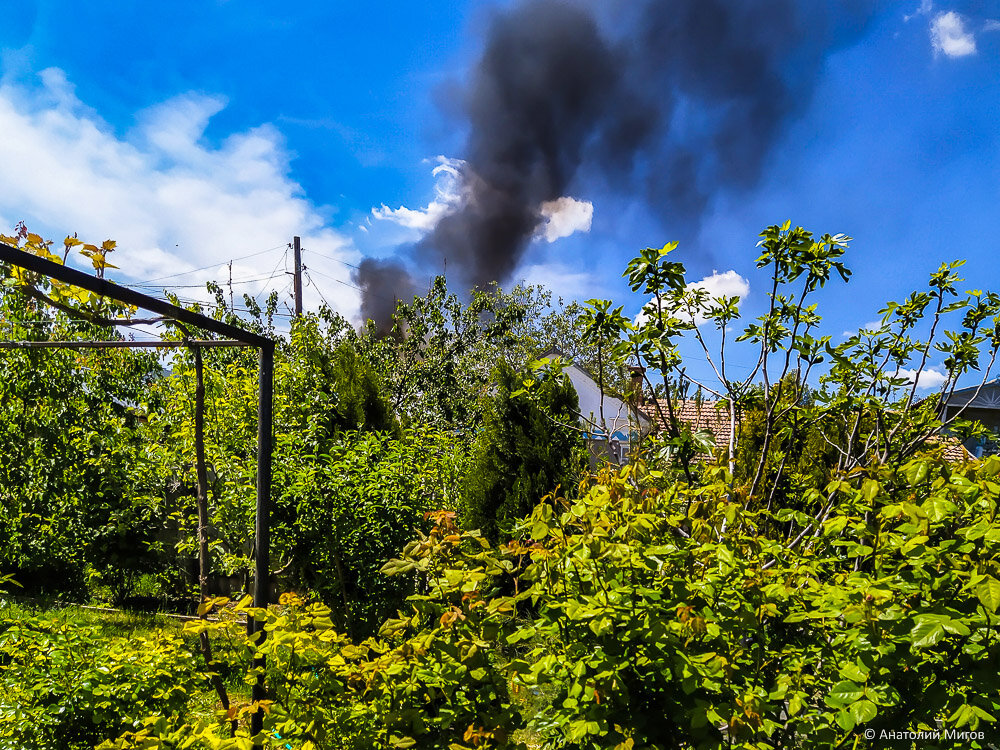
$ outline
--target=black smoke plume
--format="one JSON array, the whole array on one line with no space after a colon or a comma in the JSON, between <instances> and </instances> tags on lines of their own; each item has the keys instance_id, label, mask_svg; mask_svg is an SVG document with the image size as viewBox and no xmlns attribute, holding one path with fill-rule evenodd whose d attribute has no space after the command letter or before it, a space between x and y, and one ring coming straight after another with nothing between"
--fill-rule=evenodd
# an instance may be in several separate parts
<instances>
[{"instance_id":1,"label":"black smoke plume","mask_svg":"<svg viewBox=\"0 0 1000 750\"><path fill-rule=\"evenodd\" d=\"M443 219L411 252L414 264L440 268L442 260L465 287L508 281L542 220L541 205L584 187L583 182L596 179L645 201L675 231L697 228L714 195L755 186L786 125L810 104L823 65L830 52L859 38L873 12L874 0L846 0L840 3L802 0L655 0L601 3L527 0L493 17L481 56L463 91L459 109L468 118L470 134L464 153L463 208ZM371 264L356 275L362 288L384 290L405 280L399 264ZM384 312L367 294L363 309Z\"/></svg>"},{"instance_id":2,"label":"black smoke plume","mask_svg":"<svg viewBox=\"0 0 1000 750\"><path fill-rule=\"evenodd\" d=\"M397 301L411 302L418 290L407 270L399 262L364 259L353 274L355 282L362 291L361 308L362 320L373 321L380 336L389 335L393 326L392 316L395 311Z\"/></svg>"}]
</instances>

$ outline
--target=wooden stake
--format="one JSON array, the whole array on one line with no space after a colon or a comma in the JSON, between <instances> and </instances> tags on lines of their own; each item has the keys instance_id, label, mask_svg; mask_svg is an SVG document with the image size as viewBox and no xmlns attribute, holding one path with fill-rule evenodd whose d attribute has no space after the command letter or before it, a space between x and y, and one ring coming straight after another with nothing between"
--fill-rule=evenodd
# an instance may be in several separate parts
<instances>
[{"instance_id":1,"label":"wooden stake","mask_svg":"<svg viewBox=\"0 0 1000 750\"><path fill-rule=\"evenodd\" d=\"M210 566L208 537L209 515L208 517L207 478L204 438L204 408L205 394L202 353L199 346L192 346L195 359L196 382L195 401L195 444L199 554L199 586L200 602L203 606L208 598L207 586ZM212 673L210 678L224 709L228 712L230 708L228 693L215 667L208 632L203 630L200 634L201 649L207 668ZM231 734L235 736L237 721L231 720ZM200 616L207 620L207 610L202 610Z\"/></svg>"}]
</instances>

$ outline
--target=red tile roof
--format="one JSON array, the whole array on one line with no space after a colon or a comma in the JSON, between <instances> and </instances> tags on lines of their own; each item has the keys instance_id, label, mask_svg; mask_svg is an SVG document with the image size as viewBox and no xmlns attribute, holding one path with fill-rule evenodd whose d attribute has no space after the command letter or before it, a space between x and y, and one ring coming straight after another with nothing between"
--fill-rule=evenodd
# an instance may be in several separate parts
<instances>
[{"instance_id":1,"label":"red tile roof","mask_svg":"<svg viewBox=\"0 0 1000 750\"><path fill-rule=\"evenodd\" d=\"M943 443L943 458L950 463L958 463L973 460L974 456L956 437L947 435L942 438L938 436L933 436L926 441L929 444Z\"/></svg>"},{"instance_id":2,"label":"red tile roof","mask_svg":"<svg viewBox=\"0 0 1000 750\"><path fill-rule=\"evenodd\" d=\"M717 401L700 401L693 399L674 400L673 405L675 417L681 422L689 424L693 432L706 431L713 434L717 447L729 446L731 426L728 409ZM665 398L645 403L640 409L654 422L656 432L664 432L668 430L669 411Z\"/></svg>"},{"instance_id":3,"label":"red tile roof","mask_svg":"<svg viewBox=\"0 0 1000 750\"><path fill-rule=\"evenodd\" d=\"M694 432L706 431L712 434L717 448L727 447L729 443L731 426L728 410L725 405L717 401L698 401L693 398L673 401L674 412L679 421L688 424ZM948 435L942 439L935 435L926 442L931 443L943 442L945 460L955 463L973 460L973 456L957 438ZM651 418L656 432L667 432L669 413L666 399L650 401L640 407L642 412ZM659 411L655 404L659 404Z\"/></svg>"}]
</instances>

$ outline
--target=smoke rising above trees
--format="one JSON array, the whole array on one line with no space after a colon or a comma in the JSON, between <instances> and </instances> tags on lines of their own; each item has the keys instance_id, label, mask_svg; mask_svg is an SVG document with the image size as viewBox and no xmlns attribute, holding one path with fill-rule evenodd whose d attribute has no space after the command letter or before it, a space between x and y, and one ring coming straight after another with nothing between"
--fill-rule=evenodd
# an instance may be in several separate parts
<instances>
[{"instance_id":1,"label":"smoke rising above trees","mask_svg":"<svg viewBox=\"0 0 1000 750\"><path fill-rule=\"evenodd\" d=\"M445 260L450 274L467 288L510 280L543 219L542 205L581 190L595 177L612 189L641 199L673 229L696 230L716 194L755 186L786 125L809 106L827 56L861 37L874 8L873 0L855 0L835 6L821 2L690 0L617 4L612 9L589 2L527 0L493 16L482 51L455 103L469 128L460 176L463 198L421 241L400 253L408 262L367 260L354 275L363 292L362 314L384 327L392 296L403 298L416 287L406 268L440 267Z\"/></svg>"}]
</instances>

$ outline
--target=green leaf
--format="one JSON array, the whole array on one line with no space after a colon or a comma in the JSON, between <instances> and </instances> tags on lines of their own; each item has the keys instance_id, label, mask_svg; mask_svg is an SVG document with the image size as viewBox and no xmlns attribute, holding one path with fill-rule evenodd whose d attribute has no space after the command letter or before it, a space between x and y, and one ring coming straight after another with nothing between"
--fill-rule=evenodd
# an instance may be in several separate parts
<instances>
[{"instance_id":1,"label":"green leaf","mask_svg":"<svg viewBox=\"0 0 1000 750\"><path fill-rule=\"evenodd\" d=\"M836 714L836 723L846 732L851 732L854 728L856 723L854 717L849 711L841 710Z\"/></svg>"},{"instance_id":2,"label":"green leaf","mask_svg":"<svg viewBox=\"0 0 1000 750\"><path fill-rule=\"evenodd\" d=\"M975 593L980 602L989 612L996 612L1000 606L1000 581L992 577L988 576L976 586Z\"/></svg>"},{"instance_id":3,"label":"green leaf","mask_svg":"<svg viewBox=\"0 0 1000 750\"><path fill-rule=\"evenodd\" d=\"M963 636L969 635L971 631L967 625L962 620L948 619L941 622L941 625L947 633Z\"/></svg>"},{"instance_id":4,"label":"green leaf","mask_svg":"<svg viewBox=\"0 0 1000 750\"><path fill-rule=\"evenodd\" d=\"M923 506L929 517L934 522L940 522L957 511L958 509L956 505L943 497L933 496L926 501Z\"/></svg>"},{"instance_id":5,"label":"green leaf","mask_svg":"<svg viewBox=\"0 0 1000 750\"><path fill-rule=\"evenodd\" d=\"M865 479L862 488L862 495L865 500L870 503L878 495L881 490L881 486L877 481L870 479Z\"/></svg>"},{"instance_id":6,"label":"green leaf","mask_svg":"<svg viewBox=\"0 0 1000 750\"><path fill-rule=\"evenodd\" d=\"M959 728L965 725L974 718L975 714L971 706L967 704L963 704L946 720L951 723L957 728Z\"/></svg>"},{"instance_id":7,"label":"green leaf","mask_svg":"<svg viewBox=\"0 0 1000 750\"><path fill-rule=\"evenodd\" d=\"M833 686L826 700L827 703L832 706L847 706L862 698L864 692L863 688L851 681L841 681Z\"/></svg>"},{"instance_id":8,"label":"green leaf","mask_svg":"<svg viewBox=\"0 0 1000 750\"><path fill-rule=\"evenodd\" d=\"M535 540L541 540L547 538L549 531L549 527L544 521L536 521L531 528L531 538Z\"/></svg>"},{"instance_id":9,"label":"green leaf","mask_svg":"<svg viewBox=\"0 0 1000 750\"><path fill-rule=\"evenodd\" d=\"M852 663L845 663L840 669L840 675L846 679L858 682L865 682L868 678L868 670L864 670L856 664Z\"/></svg>"},{"instance_id":10,"label":"green leaf","mask_svg":"<svg viewBox=\"0 0 1000 750\"><path fill-rule=\"evenodd\" d=\"M869 722L877 716L877 708L874 703L866 699L863 699L851 704L849 710L857 725Z\"/></svg>"},{"instance_id":11,"label":"green leaf","mask_svg":"<svg viewBox=\"0 0 1000 750\"><path fill-rule=\"evenodd\" d=\"M910 637L914 647L921 648L932 646L938 643L945 635L945 630L940 622L928 621L920 621L910 630Z\"/></svg>"},{"instance_id":12,"label":"green leaf","mask_svg":"<svg viewBox=\"0 0 1000 750\"><path fill-rule=\"evenodd\" d=\"M589 628L594 634L599 636L611 632L612 628L612 621L608 618L604 617L602 618L596 618L591 620L588 624Z\"/></svg>"},{"instance_id":13,"label":"green leaf","mask_svg":"<svg viewBox=\"0 0 1000 750\"><path fill-rule=\"evenodd\" d=\"M848 516L837 516L823 522L823 535L828 536L838 534L846 527L849 521Z\"/></svg>"},{"instance_id":14,"label":"green leaf","mask_svg":"<svg viewBox=\"0 0 1000 750\"><path fill-rule=\"evenodd\" d=\"M926 479L929 469L927 461L919 460L908 463L903 469L907 482L911 485L918 485Z\"/></svg>"},{"instance_id":15,"label":"green leaf","mask_svg":"<svg viewBox=\"0 0 1000 750\"><path fill-rule=\"evenodd\" d=\"M973 705L972 708L977 717L992 723L992 722L996 722L996 718L990 714L980 707Z\"/></svg>"},{"instance_id":16,"label":"green leaf","mask_svg":"<svg viewBox=\"0 0 1000 750\"><path fill-rule=\"evenodd\" d=\"M788 703L788 712L789 716L795 716L800 712L803 706L802 700L800 695L794 694Z\"/></svg>"}]
</instances>

